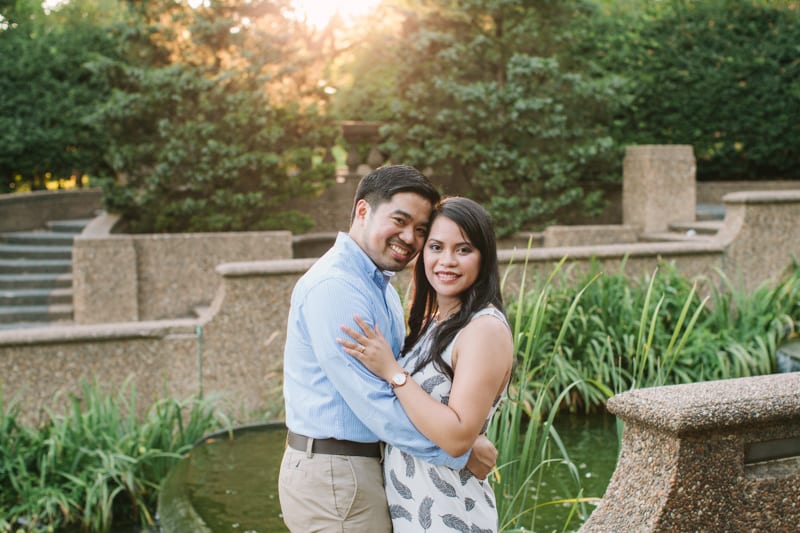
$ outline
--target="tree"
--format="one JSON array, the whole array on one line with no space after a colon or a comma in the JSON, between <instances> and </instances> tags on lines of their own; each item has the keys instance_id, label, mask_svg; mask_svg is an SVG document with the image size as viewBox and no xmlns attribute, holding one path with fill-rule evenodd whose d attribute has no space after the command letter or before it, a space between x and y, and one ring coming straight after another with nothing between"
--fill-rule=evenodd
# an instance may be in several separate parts
<instances>
[{"instance_id":1,"label":"tree","mask_svg":"<svg viewBox=\"0 0 800 533\"><path fill-rule=\"evenodd\" d=\"M307 46L301 24L284 16L285 2L213 2L208 6L194 9L185 4L170 1L130 5L129 21L117 30L126 50L126 62L99 62L93 66L109 78L116 91L93 119L104 126L110 137L109 163L116 175L105 182L107 208L122 214L130 232L253 230L282 228L301 232L309 227L309 218L288 208L293 198L310 195L333 176L334 166L327 160L327 149L332 147L337 131L332 122L323 116L318 79L320 52Z\"/></svg>"},{"instance_id":2,"label":"tree","mask_svg":"<svg viewBox=\"0 0 800 533\"><path fill-rule=\"evenodd\" d=\"M798 178L800 165L800 64L796 46L800 39L800 5L796 1L776 0L769 1L719 0L696 2L685 0L657 3L639 1L633 10L627 0L624 9L617 9L617 2L609 2L609 16L602 18L595 34L596 65L629 80L625 91L628 104L615 119L615 135L621 142L632 144L691 144L698 161L698 180L768 179Z\"/></svg>"},{"instance_id":3,"label":"tree","mask_svg":"<svg viewBox=\"0 0 800 533\"><path fill-rule=\"evenodd\" d=\"M387 139L385 150L396 160L431 169L432 177L449 193L466 193L487 204L501 235L551 222L563 210L590 210L600 206L599 193L588 191L590 183L618 180L619 154L607 130L616 88L612 79L585 77L576 67L581 65L569 57L569 47L590 14L584 2L477 0L458 2L438 0L426 2L407 2L400 31L384 49L395 50L388 62L396 69L390 120L384 130Z\"/></svg>"},{"instance_id":4,"label":"tree","mask_svg":"<svg viewBox=\"0 0 800 533\"><path fill-rule=\"evenodd\" d=\"M47 16L34 1L19 0L0 11L0 75L0 147L0 192L8 192L18 187L17 179L35 189L43 189L47 180L102 172L105 139L101 132L86 122L85 118L98 102L106 98L110 91L104 80L94 77L85 64L114 48L108 36L103 32L101 22L111 16L106 8L90 1L76 0Z\"/></svg>"}]
</instances>

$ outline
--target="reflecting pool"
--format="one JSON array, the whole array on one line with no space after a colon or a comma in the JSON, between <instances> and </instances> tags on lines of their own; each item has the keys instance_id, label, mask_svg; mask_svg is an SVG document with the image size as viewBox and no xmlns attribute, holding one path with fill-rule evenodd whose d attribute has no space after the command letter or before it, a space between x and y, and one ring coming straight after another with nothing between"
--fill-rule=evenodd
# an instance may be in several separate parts
<instances>
[{"instance_id":1,"label":"reflecting pool","mask_svg":"<svg viewBox=\"0 0 800 533\"><path fill-rule=\"evenodd\" d=\"M282 521L277 493L278 472L285 443L285 429L281 423L236 428L230 435L223 433L206 438L175 466L165 481L159 497L159 524L164 533L204 532L282 533L287 531ZM555 425L581 478L584 497L602 497L616 464L618 445L614 418L610 416L584 417L561 414ZM547 469L539 486L530 489L537 492L539 503L573 497L578 493L565 467ZM563 531L570 510L570 505L544 506L536 515L535 532ZM573 518L566 531L577 531L586 516ZM583 510L590 514L594 507L587 504Z\"/></svg>"}]
</instances>

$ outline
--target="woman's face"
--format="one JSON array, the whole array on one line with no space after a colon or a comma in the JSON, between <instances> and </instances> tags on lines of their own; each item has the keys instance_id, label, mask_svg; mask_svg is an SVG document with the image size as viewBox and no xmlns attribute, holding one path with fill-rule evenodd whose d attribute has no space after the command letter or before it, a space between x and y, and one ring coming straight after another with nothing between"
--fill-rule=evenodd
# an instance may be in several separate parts
<instances>
[{"instance_id":1,"label":"woman's face","mask_svg":"<svg viewBox=\"0 0 800 533\"><path fill-rule=\"evenodd\" d=\"M480 269L481 253L465 236L458 225L447 217L440 215L434 221L430 229L429 235L423 250L423 258L426 276L431 286L437 293L440 308L444 308L443 299L456 298L476 282Z\"/></svg>"}]
</instances>

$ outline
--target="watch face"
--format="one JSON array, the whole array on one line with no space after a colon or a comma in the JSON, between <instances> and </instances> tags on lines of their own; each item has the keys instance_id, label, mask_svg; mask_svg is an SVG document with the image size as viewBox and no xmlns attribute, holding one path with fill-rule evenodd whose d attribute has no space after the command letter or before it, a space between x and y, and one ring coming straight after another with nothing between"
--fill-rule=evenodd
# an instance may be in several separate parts
<instances>
[{"instance_id":1,"label":"watch face","mask_svg":"<svg viewBox=\"0 0 800 533\"><path fill-rule=\"evenodd\" d=\"M399 386L405 384L407 378L407 374L403 373L398 373L392 378L392 382L396 385Z\"/></svg>"}]
</instances>

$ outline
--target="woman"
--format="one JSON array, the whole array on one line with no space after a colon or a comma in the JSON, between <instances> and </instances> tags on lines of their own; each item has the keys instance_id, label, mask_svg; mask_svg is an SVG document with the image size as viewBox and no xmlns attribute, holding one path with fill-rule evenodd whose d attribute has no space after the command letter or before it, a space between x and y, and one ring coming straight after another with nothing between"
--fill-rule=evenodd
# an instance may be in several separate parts
<instances>
[{"instance_id":1,"label":"woman","mask_svg":"<svg viewBox=\"0 0 800 533\"><path fill-rule=\"evenodd\" d=\"M351 339L338 339L346 352L360 361L379 377L389 382L408 416L419 430L449 454L459 456L467 452L479 433L484 432L510 378L513 359L513 341L502 306L495 236L488 214L479 204L466 198L452 197L442 201L432 213L429 235L414 270L414 293L409 318L409 330L400 359L396 360L379 329L373 329L357 316L356 321L363 331L357 332L342 326ZM433 465L388 445L384 464L385 484L394 532L457 530L497 532L498 520L494 494L488 482L477 479L466 468L459 470Z\"/></svg>"}]
</instances>

